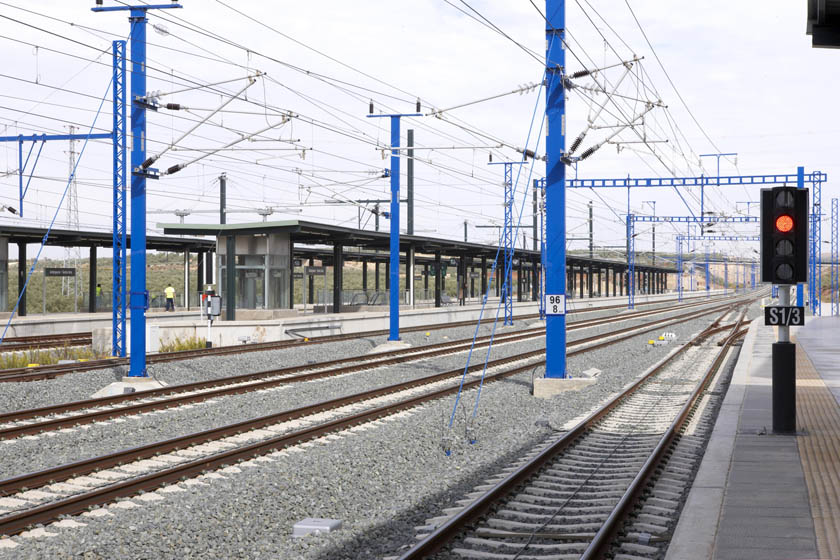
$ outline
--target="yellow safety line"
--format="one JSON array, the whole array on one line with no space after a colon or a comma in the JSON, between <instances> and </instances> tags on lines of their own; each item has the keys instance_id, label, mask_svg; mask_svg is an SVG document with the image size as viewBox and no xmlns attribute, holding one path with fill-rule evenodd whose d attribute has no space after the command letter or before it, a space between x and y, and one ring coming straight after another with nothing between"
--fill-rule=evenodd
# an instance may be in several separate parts
<instances>
[{"instance_id":1,"label":"yellow safety line","mask_svg":"<svg viewBox=\"0 0 840 560\"><path fill-rule=\"evenodd\" d=\"M840 558L840 407L800 345L796 352L797 381L796 390L798 430L802 433L797 438L799 452L809 494L812 514L814 520L818 549L821 558Z\"/></svg>"}]
</instances>

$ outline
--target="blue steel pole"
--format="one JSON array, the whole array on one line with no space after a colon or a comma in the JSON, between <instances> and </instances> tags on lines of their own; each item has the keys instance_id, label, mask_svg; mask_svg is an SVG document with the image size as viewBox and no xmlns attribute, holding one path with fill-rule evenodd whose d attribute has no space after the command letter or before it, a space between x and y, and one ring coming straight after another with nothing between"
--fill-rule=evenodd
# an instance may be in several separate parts
<instances>
[{"instance_id":1,"label":"blue steel pole","mask_svg":"<svg viewBox=\"0 0 840 560\"><path fill-rule=\"evenodd\" d=\"M546 141L546 244L547 248L546 263L546 295L560 295L565 307L566 287L566 246L565 163L562 158L565 154L565 90L564 86L565 60L564 38L565 32L565 0L546 0L546 70L547 80L546 113L548 131ZM558 314L546 315L546 364L545 377L550 378L566 378L566 323L565 308Z\"/></svg>"},{"instance_id":2,"label":"blue steel pole","mask_svg":"<svg viewBox=\"0 0 840 560\"><path fill-rule=\"evenodd\" d=\"M113 222L112 243L113 249L112 266L112 355L126 357L126 222L126 83L126 72L125 41L114 41L112 45L113 55L113 177Z\"/></svg>"},{"instance_id":3,"label":"blue steel pole","mask_svg":"<svg viewBox=\"0 0 840 560\"><path fill-rule=\"evenodd\" d=\"M390 179L391 193L390 242L390 315L389 341L399 341L399 298L400 294L399 283L399 270L400 266L399 255L400 231L400 156L399 152L400 138L400 117L395 115L391 117L391 175Z\"/></svg>"},{"instance_id":4,"label":"blue steel pole","mask_svg":"<svg viewBox=\"0 0 840 560\"><path fill-rule=\"evenodd\" d=\"M132 25L131 38L131 120L132 140L131 163L132 176L131 185L131 288L130 296L131 322L130 359L129 377L146 377L146 351L145 312L148 300L148 293L146 289L146 178L142 165L146 158L146 108L145 104L146 86L146 9L132 7L129 21Z\"/></svg>"},{"instance_id":5,"label":"blue steel pole","mask_svg":"<svg viewBox=\"0 0 840 560\"><path fill-rule=\"evenodd\" d=\"M711 287L709 285L709 244L707 240L706 245L706 299L712 297Z\"/></svg>"},{"instance_id":6,"label":"blue steel pole","mask_svg":"<svg viewBox=\"0 0 840 560\"><path fill-rule=\"evenodd\" d=\"M796 305L802 307L804 300L804 293L803 295L804 288L802 283L797 283L796 288ZM797 167L797 189L804 189L804 167ZM809 276L809 286L812 279Z\"/></svg>"}]
</instances>

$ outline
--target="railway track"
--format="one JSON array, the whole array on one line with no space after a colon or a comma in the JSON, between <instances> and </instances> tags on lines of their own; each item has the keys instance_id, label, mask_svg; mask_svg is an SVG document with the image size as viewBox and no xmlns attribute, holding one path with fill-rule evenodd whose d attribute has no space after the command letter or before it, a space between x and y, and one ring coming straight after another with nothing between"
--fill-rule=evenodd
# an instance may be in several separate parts
<instances>
[{"instance_id":1,"label":"railway track","mask_svg":"<svg viewBox=\"0 0 840 560\"><path fill-rule=\"evenodd\" d=\"M147 355L147 363L154 364L202 357L215 356L281 349L309 345L343 341L361 338L387 335L389 330L376 330L356 333L346 333L303 338L296 340L287 340L231 346L227 346L153 354ZM46 380L71 373L109 368L129 364L128 358L111 357L104 359L68 364L58 364L30 367L0 369L0 382L20 382ZM411 327L401 327L400 332L405 333L462 327L475 325L477 321L462 321L448 323ZM568 312L572 316L587 313L618 309L627 309L625 304L587 309L573 309ZM538 319L537 313L515 317L516 321ZM702 301L697 305L729 299L722 297ZM641 304L645 306L667 304L667 300Z\"/></svg>"},{"instance_id":2,"label":"railway track","mask_svg":"<svg viewBox=\"0 0 840 560\"><path fill-rule=\"evenodd\" d=\"M414 408L421 404L450 394L458 390L457 380L464 372L463 367L458 369L266 416L73 463L0 481L0 493L13 499L19 508L0 517L0 534L13 535L36 524L51 521L62 515L76 514L92 506L110 502L117 498L156 488L203 472L274 451ZM594 350L650 331L726 309L727 314L733 304L722 304L676 318L672 317L573 342L579 347L569 351L569 356ZM544 350L537 350L495 360L489 363L484 384L531 371L544 363ZM482 380L472 377L464 381L464 388L469 389L478 385ZM484 364L475 364L468 369L473 372L480 371Z\"/></svg>"},{"instance_id":3,"label":"railway track","mask_svg":"<svg viewBox=\"0 0 840 560\"><path fill-rule=\"evenodd\" d=\"M676 521L683 493L687 491L695 464L700 460L706 435L711 431L713 420L691 418L708 385L718 373L734 342L745 334L741 326L746 308L712 357L701 344L722 329L714 324L654 366L646 375L572 429L552 439L490 481L462 503L462 509L428 521L417 538L419 542L399 556L400 560L427 558L438 552L440 558L491 558L499 560L586 559L609 557L628 559L656 557L661 543L667 542L669 528ZM689 423L694 424L691 433L685 429Z\"/></svg>"},{"instance_id":4,"label":"railway track","mask_svg":"<svg viewBox=\"0 0 840 560\"><path fill-rule=\"evenodd\" d=\"M3 440L136 414L176 407L225 396L267 389L283 385L320 379L468 351L473 345L472 338L404 349L370 355L364 355L299 366L288 367L174 386L148 391L85 400L0 414L0 440ZM621 321L632 320L673 311L674 308L649 310L613 317L584 320L569 324L568 330L573 331ZM544 326L509 333L497 334L492 343L499 345L530 340L544 335ZM592 342L601 336L597 335L569 342L571 347ZM475 348L485 348L490 342L490 335L476 338ZM617 330L618 334L635 330L636 326ZM703 304L685 304L683 308L693 308ZM690 312L675 319L694 315Z\"/></svg>"},{"instance_id":5,"label":"railway track","mask_svg":"<svg viewBox=\"0 0 840 560\"><path fill-rule=\"evenodd\" d=\"M92 343L92 332L83 332L81 333L73 333L55 334L36 336L14 337L7 337L0 345L0 352L24 351L51 348L70 346L90 346Z\"/></svg>"}]
</instances>

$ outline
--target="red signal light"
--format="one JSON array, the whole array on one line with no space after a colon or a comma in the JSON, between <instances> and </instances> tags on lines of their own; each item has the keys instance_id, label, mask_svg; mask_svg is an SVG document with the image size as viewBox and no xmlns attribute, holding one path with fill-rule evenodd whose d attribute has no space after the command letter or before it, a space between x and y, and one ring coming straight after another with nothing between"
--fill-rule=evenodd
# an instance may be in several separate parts
<instances>
[{"instance_id":1,"label":"red signal light","mask_svg":"<svg viewBox=\"0 0 840 560\"><path fill-rule=\"evenodd\" d=\"M778 217L775 222L775 226L778 231L782 233L787 233L791 231L794 226L794 222L792 217L786 214Z\"/></svg>"}]
</instances>

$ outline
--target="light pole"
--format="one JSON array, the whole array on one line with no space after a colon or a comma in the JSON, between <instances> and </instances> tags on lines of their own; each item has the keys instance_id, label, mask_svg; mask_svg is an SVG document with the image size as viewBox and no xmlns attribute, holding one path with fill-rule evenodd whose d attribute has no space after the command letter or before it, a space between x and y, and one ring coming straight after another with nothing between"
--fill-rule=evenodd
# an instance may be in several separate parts
<instances>
[{"instance_id":1,"label":"light pole","mask_svg":"<svg viewBox=\"0 0 840 560\"><path fill-rule=\"evenodd\" d=\"M417 112L412 114L368 114L367 118L390 118L391 128L391 166L390 185L391 189L390 236L390 308L389 341L399 341L399 287L400 201L400 118L405 117L414 117L421 116L418 100L417 107ZM370 112L373 113L373 102L370 106Z\"/></svg>"}]
</instances>

